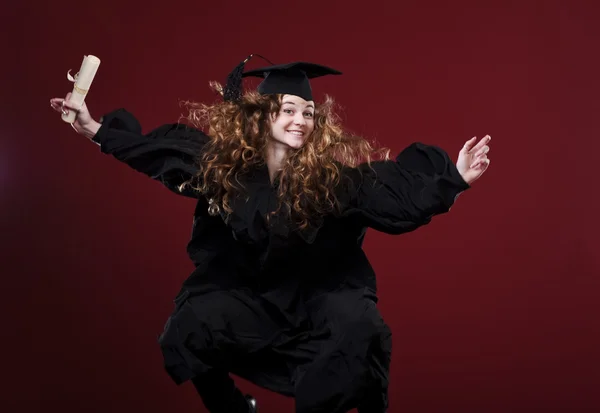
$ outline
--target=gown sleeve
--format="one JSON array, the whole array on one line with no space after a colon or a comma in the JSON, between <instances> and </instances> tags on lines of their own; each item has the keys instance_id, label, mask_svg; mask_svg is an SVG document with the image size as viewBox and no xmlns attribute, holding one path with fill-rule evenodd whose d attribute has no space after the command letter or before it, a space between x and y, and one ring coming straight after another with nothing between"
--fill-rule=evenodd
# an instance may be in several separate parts
<instances>
[{"instance_id":1,"label":"gown sleeve","mask_svg":"<svg viewBox=\"0 0 600 413\"><path fill-rule=\"evenodd\" d=\"M190 188L179 191L179 185L195 176L198 171L197 159L210 138L201 131L182 124L167 124L159 127L146 134L142 134L141 125L133 115L124 109L119 109L103 116L100 128L92 140L100 145L101 152L111 155L118 160L126 164L133 169L161 183L170 190L180 195L197 198L197 193Z\"/></svg>"},{"instance_id":2,"label":"gown sleeve","mask_svg":"<svg viewBox=\"0 0 600 413\"><path fill-rule=\"evenodd\" d=\"M413 143L399 154L394 160L372 162L370 165L364 164L349 170L344 215L358 219L361 225L389 234L399 234L411 231L430 222L433 216L448 212L459 194L470 187L463 179L446 152L439 148L418 143Z\"/></svg>"}]
</instances>

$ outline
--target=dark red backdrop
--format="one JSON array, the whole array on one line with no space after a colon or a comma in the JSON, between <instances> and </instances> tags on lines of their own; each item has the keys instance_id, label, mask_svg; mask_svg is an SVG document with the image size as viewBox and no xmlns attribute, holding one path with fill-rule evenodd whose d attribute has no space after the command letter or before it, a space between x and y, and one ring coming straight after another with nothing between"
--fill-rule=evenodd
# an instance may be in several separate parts
<instances>
[{"instance_id":1,"label":"dark red backdrop","mask_svg":"<svg viewBox=\"0 0 600 413\"><path fill-rule=\"evenodd\" d=\"M228 71L249 53L261 53L276 62L308 60L336 67L346 74L313 82L318 99L328 92L344 107L345 125L398 151L414 140L440 145L455 155L468 137L492 134L491 168L449 213L419 231L398 238L370 232L365 247L379 275L380 308L394 332L390 413L588 412L600 410L600 347L597 171L599 91L599 5L593 1L378 2L239 2L129 2L109 0L85 5L75 2L23 3L5 8L3 82L0 160L2 255L2 329L3 411L120 412L203 411L190 384L177 388L163 371L156 337L172 307L172 298L191 269L185 253L194 205L107 157L64 124L48 104L49 98L66 94L72 85L64 78L68 68L78 69L83 54L95 54L103 60L87 101L95 117L121 106L137 115L146 130L179 118L178 99L213 100L207 81L223 80ZM292 401L240 381L242 388L257 395L263 413L291 411Z\"/></svg>"}]
</instances>

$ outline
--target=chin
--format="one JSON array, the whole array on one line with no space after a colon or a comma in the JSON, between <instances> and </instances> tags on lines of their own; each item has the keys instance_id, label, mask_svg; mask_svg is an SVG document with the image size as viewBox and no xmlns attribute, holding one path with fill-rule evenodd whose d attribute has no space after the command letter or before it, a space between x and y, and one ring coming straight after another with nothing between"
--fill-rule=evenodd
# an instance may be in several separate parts
<instances>
[{"instance_id":1,"label":"chin","mask_svg":"<svg viewBox=\"0 0 600 413\"><path fill-rule=\"evenodd\" d=\"M305 141L306 140L299 140L291 142L286 142L286 145L293 149L298 149L302 147L304 145Z\"/></svg>"},{"instance_id":2,"label":"chin","mask_svg":"<svg viewBox=\"0 0 600 413\"><path fill-rule=\"evenodd\" d=\"M291 149L297 149L301 148L304 144L306 140L304 137L285 137L284 139L280 139L274 138L273 140L277 143L285 146Z\"/></svg>"}]
</instances>

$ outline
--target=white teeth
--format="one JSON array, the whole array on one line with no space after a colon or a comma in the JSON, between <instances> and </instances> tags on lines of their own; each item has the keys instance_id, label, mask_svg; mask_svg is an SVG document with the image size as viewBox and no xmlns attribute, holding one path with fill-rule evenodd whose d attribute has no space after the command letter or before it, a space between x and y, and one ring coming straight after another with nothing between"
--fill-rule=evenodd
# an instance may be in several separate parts
<instances>
[{"instance_id":1,"label":"white teeth","mask_svg":"<svg viewBox=\"0 0 600 413\"><path fill-rule=\"evenodd\" d=\"M295 131L287 131L290 133L298 136L302 136L304 134L303 132Z\"/></svg>"}]
</instances>

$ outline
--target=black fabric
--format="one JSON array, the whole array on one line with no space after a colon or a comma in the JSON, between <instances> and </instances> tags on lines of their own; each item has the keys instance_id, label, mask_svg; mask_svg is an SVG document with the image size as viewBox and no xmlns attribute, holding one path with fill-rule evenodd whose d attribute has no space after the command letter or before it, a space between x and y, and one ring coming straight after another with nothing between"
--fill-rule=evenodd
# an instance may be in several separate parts
<instances>
[{"instance_id":1,"label":"black fabric","mask_svg":"<svg viewBox=\"0 0 600 413\"><path fill-rule=\"evenodd\" d=\"M205 373L197 375L191 379L206 408L212 413L250 413L251 409L245 397L242 393L235 385L228 372L224 370L213 369Z\"/></svg>"},{"instance_id":2,"label":"black fabric","mask_svg":"<svg viewBox=\"0 0 600 413\"><path fill-rule=\"evenodd\" d=\"M110 154L120 161L128 165L132 168L160 182L172 191L185 196L194 197L198 196L189 187L182 192L177 187L193 177L197 171L197 158L209 139L203 132L182 124L166 124L143 136L141 126L133 115L124 109L119 109L104 116L102 120L102 125L94 137L94 141L100 144L102 153Z\"/></svg>"},{"instance_id":3,"label":"black fabric","mask_svg":"<svg viewBox=\"0 0 600 413\"><path fill-rule=\"evenodd\" d=\"M242 77L259 77L264 79L257 87L258 92L262 94L288 94L298 96L308 101L313 100L312 91L309 79L329 75L339 75L343 73L333 69L322 65L305 62L295 62L285 64L275 65L247 71L242 74Z\"/></svg>"},{"instance_id":4,"label":"black fabric","mask_svg":"<svg viewBox=\"0 0 600 413\"><path fill-rule=\"evenodd\" d=\"M263 387L295 398L298 413L343 412L358 406L361 413L383 412L386 408L392 334L378 312L375 274L361 247L367 227L395 235L411 231L430 222L433 216L447 212L460 192L469 188L446 153L439 148L416 143L406 148L395 160L377 162L343 170L343 179L338 188L342 214L326 217L319 225L303 231L295 231L282 217L267 222L264 217L276 207L275 188L270 181L266 167L258 168L241 178L247 192L234 201L232 214L226 218L208 215L208 204L202 196L198 197L188 254L197 267L184 282L175 302L175 308L159 338L167 372L177 385L191 379L198 380L215 369L239 375ZM201 132L179 125L167 125L143 136L133 115L121 110L107 116L96 137L103 151L174 190L197 171L195 160L209 138ZM197 196L192 191L184 196Z\"/></svg>"}]
</instances>

